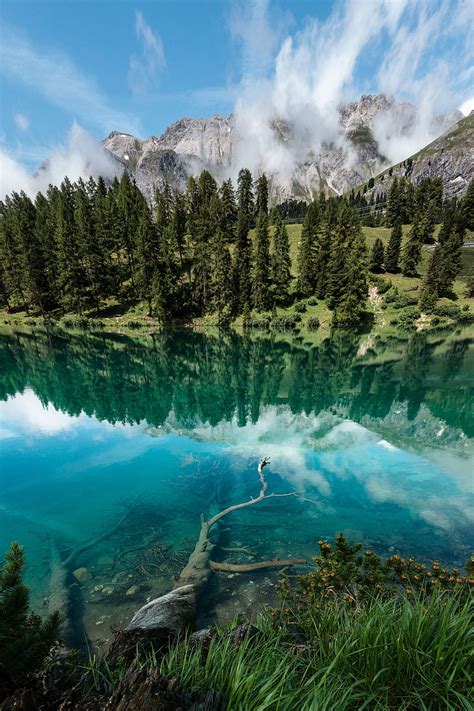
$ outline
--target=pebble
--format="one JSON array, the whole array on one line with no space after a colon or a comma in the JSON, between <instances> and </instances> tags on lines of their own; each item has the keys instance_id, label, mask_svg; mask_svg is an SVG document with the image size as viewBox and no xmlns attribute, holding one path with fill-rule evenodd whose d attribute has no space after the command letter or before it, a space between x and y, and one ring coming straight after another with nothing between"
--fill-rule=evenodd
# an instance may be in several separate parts
<instances>
[{"instance_id":1,"label":"pebble","mask_svg":"<svg viewBox=\"0 0 474 711\"><path fill-rule=\"evenodd\" d=\"M140 590L139 586L135 585L133 585L126 591L126 595L129 596L133 596L139 593L141 591Z\"/></svg>"},{"instance_id":2,"label":"pebble","mask_svg":"<svg viewBox=\"0 0 474 711\"><path fill-rule=\"evenodd\" d=\"M73 575L75 579L79 582L84 582L88 581L92 579L92 575L90 571L85 567L81 567L73 571Z\"/></svg>"}]
</instances>

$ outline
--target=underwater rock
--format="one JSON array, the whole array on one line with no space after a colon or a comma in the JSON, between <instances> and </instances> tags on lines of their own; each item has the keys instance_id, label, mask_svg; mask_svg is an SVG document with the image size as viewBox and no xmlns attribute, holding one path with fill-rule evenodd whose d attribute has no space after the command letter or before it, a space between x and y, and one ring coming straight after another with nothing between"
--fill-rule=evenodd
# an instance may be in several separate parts
<instances>
[{"instance_id":1,"label":"underwater rock","mask_svg":"<svg viewBox=\"0 0 474 711\"><path fill-rule=\"evenodd\" d=\"M139 593L140 591L140 587L137 585L133 585L129 588L128 588L125 594L128 596L133 596Z\"/></svg>"},{"instance_id":2,"label":"underwater rock","mask_svg":"<svg viewBox=\"0 0 474 711\"><path fill-rule=\"evenodd\" d=\"M78 582L83 583L88 581L92 579L92 573L85 567L80 567L75 570L74 570L72 574L73 576Z\"/></svg>"},{"instance_id":3,"label":"underwater rock","mask_svg":"<svg viewBox=\"0 0 474 711\"><path fill-rule=\"evenodd\" d=\"M115 590L114 586L110 585L107 585L103 586L101 591L102 595L108 596L112 595L115 591Z\"/></svg>"}]
</instances>

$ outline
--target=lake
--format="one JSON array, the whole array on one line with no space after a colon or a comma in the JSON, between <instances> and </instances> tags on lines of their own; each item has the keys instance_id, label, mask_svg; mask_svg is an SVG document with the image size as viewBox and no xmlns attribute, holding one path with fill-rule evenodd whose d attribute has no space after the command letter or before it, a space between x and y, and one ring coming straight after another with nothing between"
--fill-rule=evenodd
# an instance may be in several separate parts
<instances>
[{"instance_id":1,"label":"lake","mask_svg":"<svg viewBox=\"0 0 474 711\"><path fill-rule=\"evenodd\" d=\"M270 500L228 515L221 523L216 560L243 564L274 558L307 558L317 554L317 541L340 532L385 556L395 552L462 566L473 547L474 514L473 455L474 350L470 331L436 334L417 333L403 338L336 332L311 344L294 337L211 335L181 332L139 339L109 334L30 333L21 331L0 333L0 551L15 539L25 546L33 606L42 611L67 597L73 638L102 644L111 638L110 628L124 623L143 602L169 590L195 544L200 517L259 495L258 459L272 457L267 472L268 492L296 494ZM278 570L247 574L216 574L201 604L200 623L227 621L239 613L254 614L264 602L275 602ZM92 539L104 539L75 557L65 578L55 575L70 554ZM285 572L301 573L309 568L299 567Z\"/></svg>"}]
</instances>

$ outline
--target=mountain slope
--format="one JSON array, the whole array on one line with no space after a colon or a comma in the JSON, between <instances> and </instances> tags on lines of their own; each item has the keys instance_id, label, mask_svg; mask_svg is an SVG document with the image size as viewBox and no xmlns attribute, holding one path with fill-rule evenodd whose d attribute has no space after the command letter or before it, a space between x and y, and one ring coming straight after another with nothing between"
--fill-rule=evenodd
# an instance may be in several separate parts
<instances>
[{"instance_id":1,"label":"mountain slope","mask_svg":"<svg viewBox=\"0 0 474 711\"><path fill-rule=\"evenodd\" d=\"M382 172L375 178L374 187L366 191L366 198L370 198L371 192L375 195L388 191L394 177L405 177L415 184L426 178L441 177L443 181L444 193L446 197L453 197L464 193L470 181L474 176L474 111L468 116L463 118L439 137L412 156Z\"/></svg>"}]
</instances>

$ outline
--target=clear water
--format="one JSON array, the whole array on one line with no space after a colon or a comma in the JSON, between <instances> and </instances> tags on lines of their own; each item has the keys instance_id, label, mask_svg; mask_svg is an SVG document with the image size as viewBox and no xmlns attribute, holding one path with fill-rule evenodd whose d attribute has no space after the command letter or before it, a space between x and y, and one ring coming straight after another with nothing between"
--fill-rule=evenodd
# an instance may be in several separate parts
<instances>
[{"instance_id":1,"label":"clear water","mask_svg":"<svg viewBox=\"0 0 474 711\"><path fill-rule=\"evenodd\" d=\"M219 544L225 548L249 548L245 551L216 550L217 558L241 563L276 557L311 558L316 552L316 541L342 531L353 540L362 540L380 554L410 553L424 559L438 558L449 564L463 564L473 546L474 500L473 433L474 352L468 333L431 336L419 332L408 339L375 340L367 336L339 333L312 346L301 341L178 333L141 343L124 337L16 333L0 334L0 550L5 550L13 538L24 544L28 559L27 580L31 586L33 605L46 609L55 598L53 566L73 548L112 529L131 505L129 516L115 534L76 558L65 582L72 608L76 635L85 632L91 641L102 642L110 638L110 627L125 622L139 605L170 588L194 544L201 515L258 495L257 462L263 456L272 456L268 472L269 490L278 493L298 492L298 497L278 498L228 516L221 528ZM275 572L249 575L217 575L202 604L202 621L225 620L240 611L253 613L261 601L274 599ZM92 577L80 586L70 572L84 566Z\"/></svg>"}]
</instances>

